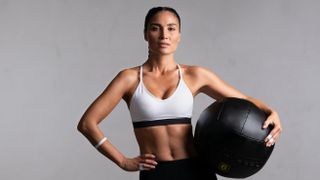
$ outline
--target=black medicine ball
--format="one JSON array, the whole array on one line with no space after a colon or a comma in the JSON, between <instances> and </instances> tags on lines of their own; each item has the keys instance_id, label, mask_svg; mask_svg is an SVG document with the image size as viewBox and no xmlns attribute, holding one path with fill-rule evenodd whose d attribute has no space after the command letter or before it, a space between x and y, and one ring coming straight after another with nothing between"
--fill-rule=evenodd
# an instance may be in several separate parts
<instances>
[{"instance_id":1,"label":"black medicine ball","mask_svg":"<svg viewBox=\"0 0 320 180\"><path fill-rule=\"evenodd\" d=\"M268 147L265 144L264 140L270 132L272 128L262 129L263 124L267 117L265 113L252 103L246 100L237 98L227 98L220 102L214 102L201 113L196 125L194 137L195 146L202 161L210 172L219 174L219 175L232 178L245 178L252 175L257 172L263 167L273 151L274 146Z\"/></svg>"}]
</instances>

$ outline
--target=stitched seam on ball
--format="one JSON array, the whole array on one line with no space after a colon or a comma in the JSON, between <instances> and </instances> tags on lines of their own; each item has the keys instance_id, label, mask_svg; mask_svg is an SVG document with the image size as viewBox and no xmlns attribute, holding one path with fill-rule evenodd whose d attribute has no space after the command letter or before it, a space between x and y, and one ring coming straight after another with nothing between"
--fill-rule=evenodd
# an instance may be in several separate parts
<instances>
[{"instance_id":1,"label":"stitched seam on ball","mask_svg":"<svg viewBox=\"0 0 320 180\"><path fill-rule=\"evenodd\" d=\"M224 108L225 102L223 102L220 109L217 119L220 121L221 115L222 117L222 112Z\"/></svg>"},{"instance_id":2,"label":"stitched seam on ball","mask_svg":"<svg viewBox=\"0 0 320 180\"><path fill-rule=\"evenodd\" d=\"M259 139L251 137L241 133L239 133L235 131L234 132L234 133L240 136L247 138L247 139L261 143L265 143L264 142L263 140L259 140Z\"/></svg>"},{"instance_id":3,"label":"stitched seam on ball","mask_svg":"<svg viewBox=\"0 0 320 180\"><path fill-rule=\"evenodd\" d=\"M250 114L251 109L248 108L246 116L245 121L241 129L241 135L243 135L243 130L248 118L249 112Z\"/></svg>"}]
</instances>

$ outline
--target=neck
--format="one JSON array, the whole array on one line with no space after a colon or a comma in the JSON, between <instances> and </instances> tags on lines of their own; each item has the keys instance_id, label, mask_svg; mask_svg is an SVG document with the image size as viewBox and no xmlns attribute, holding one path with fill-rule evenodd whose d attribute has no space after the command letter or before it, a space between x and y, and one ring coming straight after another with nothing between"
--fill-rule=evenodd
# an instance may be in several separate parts
<instances>
[{"instance_id":1,"label":"neck","mask_svg":"<svg viewBox=\"0 0 320 180\"><path fill-rule=\"evenodd\" d=\"M162 74L166 73L166 72L171 70L176 69L177 64L174 59L173 54L165 55L158 55L150 53L148 58L146 62L144 64L147 68L150 71L154 72L158 72Z\"/></svg>"}]
</instances>

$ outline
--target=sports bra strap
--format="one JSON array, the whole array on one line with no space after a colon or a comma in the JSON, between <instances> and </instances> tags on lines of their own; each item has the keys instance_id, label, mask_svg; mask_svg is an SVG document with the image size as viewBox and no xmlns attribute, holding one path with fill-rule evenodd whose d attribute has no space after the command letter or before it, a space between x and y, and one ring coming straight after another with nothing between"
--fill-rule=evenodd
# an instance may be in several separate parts
<instances>
[{"instance_id":1,"label":"sports bra strap","mask_svg":"<svg viewBox=\"0 0 320 180\"><path fill-rule=\"evenodd\" d=\"M140 80L142 83L142 64L140 67Z\"/></svg>"},{"instance_id":2,"label":"sports bra strap","mask_svg":"<svg viewBox=\"0 0 320 180\"><path fill-rule=\"evenodd\" d=\"M180 66L181 65L177 64L179 72L179 79L182 79L182 75Z\"/></svg>"}]
</instances>

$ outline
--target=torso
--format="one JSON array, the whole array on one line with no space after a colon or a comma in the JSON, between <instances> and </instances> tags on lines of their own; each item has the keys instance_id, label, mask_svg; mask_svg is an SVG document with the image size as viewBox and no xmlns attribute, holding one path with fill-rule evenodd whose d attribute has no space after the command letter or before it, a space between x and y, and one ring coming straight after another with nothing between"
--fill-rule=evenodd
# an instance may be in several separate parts
<instances>
[{"instance_id":1,"label":"torso","mask_svg":"<svg viewBox=\"0 0 320 180\"><path fill-rule=\"evenodd\" d=\"M182 159L194 156L196 156L196 152L193 143L192 126L189 124L173 124L169 125L165 125L148 127L134 129L135 135L140 148L140 154L150 153L155 155L157 160L173 160ZM165 99L171 96L176 89L178 81L177 71L171 72L159 77L154 77L149 73L144 71L143 76L143 81L147 89L154 95L162 99ZM197 79L193 66L180 65L183 77L183 78L194 98L198 94L201 85ZM131 98L139 82L139 67L135 67L130 69L132 71L130 79L132 79L130 87L127 93L123 98L126 102L129 108Z\"/></svg>"}]
</instances>

